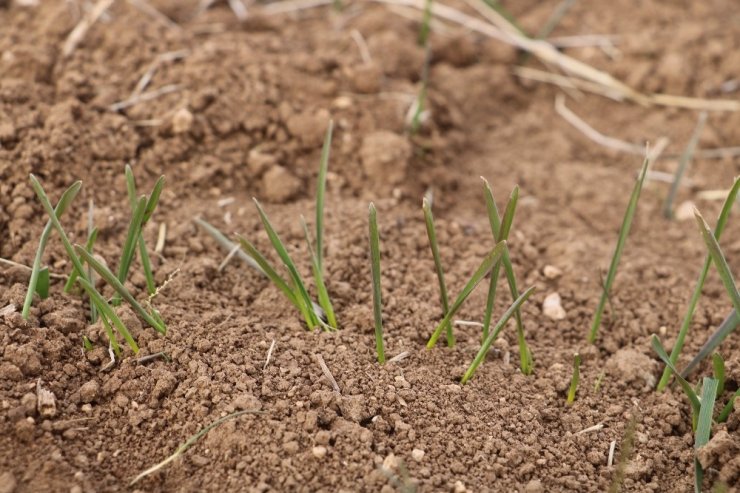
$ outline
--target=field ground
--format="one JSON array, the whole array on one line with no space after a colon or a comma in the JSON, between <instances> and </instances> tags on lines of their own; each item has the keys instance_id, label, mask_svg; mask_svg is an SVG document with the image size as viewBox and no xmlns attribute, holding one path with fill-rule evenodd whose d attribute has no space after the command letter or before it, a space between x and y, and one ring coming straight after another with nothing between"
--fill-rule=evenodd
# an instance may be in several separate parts
<instances>
[{"instance_id":1,"label":"field ground","mask_svg":"<svg viewBox=\"0 0 740 493\"><path fill-rule=\"evenodd\" d=\"M241 24L223 1L198 14L198 1L153 0L150 4L171 21L147 13L141 2L115 2L66 58L61 51L88 2L44 2L0 1L0 257L30 266L46 219L27 177L36 174L54 201L75 179L83 180L82 192L62 221L77 243L85 241L87 203L94 199L99 253L115 266L130 216L122 167L130 162L141 188L149 190L160 173L168 178L160 206L144 233L148 244L155 245L161 223L167 226L163 251L152 258L158 284L175 274L154 302L170 328L163 338L124 311L145 356L163 351L171 358L138 363L131 353L111 369L101 327L87 325L87 302L53 282L49 299L35 302L28 322L14 309L0 315L0 491L406 491L415 484L419 491L606 491L616 472L606 461L612 441L618 456L629 419L636 421L635 444L625 471L624 491L693 491L694 465L689 403L678 388L659 394L654 389L663 367L649 345L653 333L671 348L706 252L693 220L665 220L661 210L669 185L653 178L645 186L597 344L585 342L641 156L598 146L563 119L553 105L559 89L511 75L520 55L509 46L442 21L433 23L427 119L415 137L406 132L405 116L417 93L425 51L417 45L419 11L369 2L351 2L339 13L327 7L273 15L256 5ZM576 3L552 35L618 35L613 51L592 47L570 48L565 52L643 91L707 98L738 98L730 83L740 71L740 12L733 0L699 2L614 0ZM423 348L442 312L421 209L422 194L431 186L441 252L450 293L456 295L492 246L480 176L489 179L501 208L515 183L522 193L509 244L519 285L538 289L523 309L524 324L535 362L534 376L521 375L514 326L510 324L469 385L459 386L459 378L479 348L479 328L456 326L456 347ZM320 147L330 118L335 122L326 204L326 276L341 328L337 333L310 332L278 290L236 258L219 271L226 253L191 220L199 215L227 233L238 232L270 251L250 197L259 198L305 274L310 268L298 216L303 213L312 224ZM669 137L668 155L682 152L699 113L670 107L649 107L583 94L567 98L567 107L600 132L636 144ZM675 203L693 202L713 222L722 203L704 191L728 190L740 169L740 158L696 158ZM366 205L376 202L380 228L386 353L408 357L380 367L375 360ZM680 364L685 364L729 311L731 303L712 269ZM240 408L262 410L224 423L169 466L129 488L133 476L160 461L206 424ZM702 150L740 143L740 112L711 112L698 145ZM739 484L737 410L722 429L734 440L707 471L706 488L718 481ZM24 268L0 265L0 306L22 306L29 274ZM504 2L527 30L537 32L559 1ZM730 391L740 384L740 338L735 333L722 345ZM722 244L731 266L739 273L740 222L732 216ZM72 268L55 233L44 257L55 274L67 274ZM581 385L574 406L564 404L574 351L583 356ZM480 321L486 303L483 285L472 294L457 318ZM36 411L37 384L54 393L57 413L45 418ZM554 321L542 313L543 298L556 291L561 296L566 318ZM155 66L144 94L155 98L127 106L140 78ZM678 160L669 156L656 162L653 171L673 173ZM316 361L321 354L341 390L336 394ZM512 302L502 282L495 318ZM136 262L130 285L141 294L145 283ZM95 349L83 353L81 335L90 337ZM471 16L476 13L463 3L450 3ZM706 362L693 377L712 373Z\"/></svg>"}]
</instances>

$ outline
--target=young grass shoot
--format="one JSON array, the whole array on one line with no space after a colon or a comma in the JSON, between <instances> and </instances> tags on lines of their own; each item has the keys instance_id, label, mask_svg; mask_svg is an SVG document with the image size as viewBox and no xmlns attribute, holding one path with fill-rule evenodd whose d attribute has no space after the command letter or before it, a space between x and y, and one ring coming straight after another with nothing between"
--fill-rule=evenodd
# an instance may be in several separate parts
<instances>
[{"instance_id":1,"label":"young grass shoot","mask_svg":"<svg viewBox=\"0 0 740 493\"><path fill-rule=\"evenodd\" d=\"M449 312L449 300L438 246L432 211L432 195L430 191L424 198L422 208L424 213L426 229L433 258L440 291L440 299L442 306L444 316ZM454 347L455 341L452 324L453 323L449 323L446 328L447 340L448 347Z\"/></svg>"},{"instance_id":2,"label":"young grass shoot","mask_svg":"<svg viewBox=\"0 0 740 493\"><path fill-rule=\"evenodd\" d=\"M373 203L369 204L369 230L371 266L373 297L373 310L375 326L376 350L378 362L381 364L385 364L385 356L383 335L382 312L381 287L380 268L380 259L379 236L377 224L377 212Z\"/></svg>"},{"instance_id":3,"label":"young grass shoot","mask_svg":"<svg viewBox=\"0 0 740 493\"><path fill-rule=\"evenodd\" d=\"M639 175L632 192L623 220L620 230L616 247L611 262L598 306L595 313L588 339L588 343L595 343L598 331L600 327L603 314L608 297L615 279L618 266L631 226L637 207L640 196L650 162L649 158L646 157Z\"/></svg>"},{"instance_id":4,"label":"young grass shoot","mask_svg":"<svg viewBox=\"0 0 740 493\"><path fill-rule=\"evenodd\" d=\"M703 266L683 319L677 338L670 355L670 361L675 365L680 355L684 345L686 337L690 328L694 313L701 295L712 261L712 256L707 253ZM735 179L732 187L725 200L717 221L713 236L718 242L723 233L731 211L736 201L738 193L740 189L740 180ZM670 380L672 374L670 368L666 367L657 387L658 392L664 390Z\"/></svg>"},{"instance_id":5,"label":"young grass shoot","mask_svg":"<svg viewBox=\"0 0 740 493\"><path fill-rule=\"evenodd\" d=\"M580 372L581 358L580 354L576 353L575 352L573 362L573 372L569 389L566 402L568 405L572 405L574 403L579 383L580 377Z\"/></svg>"},{"instance_id":6,"label":"young grass shoot","mask_svg":"<svg viewBox=\"0 0 740 493\"><path fill-rule=\"evenodd\" d=\"M499 213L490 185L483 177L485 198L491 231L495 242L507 241L512 225L519 194L519 189L516 185L512 191L502 218ZM508 248L503 253L502 262L494 266L491 274L485 314L484 317L483 338L487 338L494 304L501 264L503 265L512 298L515 301L519 296L516 279L510 257ZM534 365L531 352L526 342L520 310L516 310L515 314L520 360L520 367L523 374L530 375L533 371Z\"/></svg>"}]
</instances>

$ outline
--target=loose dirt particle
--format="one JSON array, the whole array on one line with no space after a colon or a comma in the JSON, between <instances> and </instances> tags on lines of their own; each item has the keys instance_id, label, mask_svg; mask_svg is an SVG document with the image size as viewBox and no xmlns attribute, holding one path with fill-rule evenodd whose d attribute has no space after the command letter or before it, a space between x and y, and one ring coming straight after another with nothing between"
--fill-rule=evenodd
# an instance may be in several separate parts
<instances>
[{"instance_id":1,"label":"loose dirt particle","mask_svg":"<svg viewBox=\"0 0 740 493\"><path fill-rule=\"evenodd\" d=\"M79 390L80 398L83 403L91 403L95 401L99 397L100 393L100 385L97 380L91 380L83 385Z\"/></svg>"},{"instance_id":2,"label":"loose dirt particle","mask_svg":"<svg viewBox=\"0 0 740 493\"><path fill-rule=\"evenodd\" d=\"M561 304L561 299L559 294L555 292L547 295L543 302L542 309L544 315L553 320L561 320L566 318L566 313Z\"/></svg>"},{"instance_id":3,"label":"loose dirt particle","mask_svg":"<svg viewBox=\"0 0 740 493\"><path fill-rule=\"evenodd\" d=\"M321 445L317 446L312 447L312 453L315 457L320 459L325 457L327 453L327 451L326 447L325 447Z\"/></svg>"}]
</instances>

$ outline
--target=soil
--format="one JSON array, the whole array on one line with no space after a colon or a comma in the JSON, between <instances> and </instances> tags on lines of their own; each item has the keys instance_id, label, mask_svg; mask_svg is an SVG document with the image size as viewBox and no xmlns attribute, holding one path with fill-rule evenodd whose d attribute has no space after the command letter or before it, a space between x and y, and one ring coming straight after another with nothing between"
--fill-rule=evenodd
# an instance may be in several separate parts
<instances>
[{"instance_id":1,"label":"soil","mask_svg":"<svg viewBox=\"0 0 740 493\"><path fill-rule=\"evenodd\" d=\"M158 284L172 278L154 301L169 326L164 338L122 310L145 356L163 351L170 357L139 363L130 352L111 369L101 327L87 325L87 303L54 281L48 300L36 300L29 321L10 308L0 318L0 492L53 491L410 491L606 491L617 467L606 463L611 442L617 455L630 420L636 420L635 445L625 469L624 491L693 491L693 451L689 404L678 388L658 395L654 389L663 367L649 346L655 332L671 347L705 253L693 220L666 220L661 209L669 185L652 179L645 187L597 345L585 341L640 159L595 145L552 109L556 88L519 80L510 72L520 54L507 46L448 25L433 32L428 117L416 137L405 132L405 117L418 89L425 51L417 45L418 22L387 6L362 2L271 16L255 4L241 23L223 1L198 14L197 1L155 0L150 4L174 22L168 24L126 2L115 2L66 59L62 44L91 2L0 2L0 257L30 266L46 218L27 180L36 173L54 201L73 180L83 179L83 190L62 222L77 242L85 237L87 203L94 200L99 253L114 266L129 222L123 166L130 162L143 191L162 173L168 178L160 205L144 236L154 246L161 223L168 229L164 249L153 261ZM617 34L619 55L613 59L597 48L572 48L568 53L641 89L698 97L737 97L721 91L740 71L740 15L733 0L704 2L614 0L576 3L554 35ZM522 191L510 245L519 285L538 287L522 312L536 366L532 377L520 374L514 327L509 325L469 385L459 386L459 378L479 349L479 328L457 326L456 347L423 348L442 313L420 206L422 193L433 188L438 235L450 293L457 294L491 246L480 175L489 179L501 206L515 183ZM267 251L271 250L249 198L259 197L304 274L311 272L298 216L311 218L322 135L330 119L335 121L326 208L326 276L342 330L334 333L307 332L294 309L269 282L236 258L220 271L226 253L191 220L200 215L227 233L240 232ZM599 131L636 143L670 137L669 153L680 153L694 126L697 112L634 105L584 94L567 104ZM694 202L708 218L715 217L722 203L699 192L728 188L740 168L740 158L695 159L676 203ZM409 354L381 367L375 359L366 216L370 199L378 206L382 254L383 312L387 355ZM735 411L699 456L707 468L705 488L721 481L737 492L740 413ZM681 363L691 358L731 307L715 272L711 272ZM699 147L730 147L740 141L740 113L711 113ZM232 411L260 410L224 423L165 468L129 488L133 476L164 459L201 428ZM23 305L28 270L0 264L0 307ZM505 2L524 27L536 32L559 1ZM109 106L127 100L158 55L182 52L159 63L144 93L174 85L172 92L114 111ZM723 343L728 393L740 385L740 340L735 333ZM730 264L738 273L740 225L732 219L722 242ZM45 259L55 274L71 271L58 237L52 234ZM565 404L574 351L583 355L581 384L574 405ZM458 318L480 321L486 302L482 286L465 304ZM558 292L564 312L551 319L542 312L543 300ZM129 284L142 297L145 285L137 264ZM336 393L316 360L322 356L340 388ZM674 172L676 158L657 161L655 171ZM497 301L496 316L512 301L503 293ZM357 39L364 38L371 60L363 60ZM92 339L94 350L82 351L82 335ZM712 371L705 363L694 378Z\"/></svg>"}]
</instances>

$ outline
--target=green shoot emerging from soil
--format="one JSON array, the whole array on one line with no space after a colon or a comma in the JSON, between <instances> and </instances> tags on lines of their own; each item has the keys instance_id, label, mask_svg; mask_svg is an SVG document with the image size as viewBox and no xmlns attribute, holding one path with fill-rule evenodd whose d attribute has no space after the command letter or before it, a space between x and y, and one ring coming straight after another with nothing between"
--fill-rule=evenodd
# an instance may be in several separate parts
<instances>
[{"instance_id":1,"label":"green shoot emerging from soil","mask_svg":"<svg viewBox=\"0 0 740 493\"><path fill-rule=\"evenodd\" d=\"M130 487L145 477L161 469L184 453L203 436L216 427L229 420L247 414L262 414L262 412L255 410L242 410L227 415L211 423L190 437L181 445L177 449L174 453L161 462L144 471L135 477L129 484Z\"/></svg>"},{"instance_id":2,"label":"green shoot emerging from soil","mask_svg":"<svg viewBox=\"0 0 740 493\"><path fill-rule=\"evenodd\" d=\"M580 372L581 358L580 354L576 353L575 352L573 362L573 372L571 381L569 389L567 396L567 404L571 405L574 403L580 378Z\"/></svg>"},{"instance_id":3,"label":"green shoot emerging from soil","mask_svg":"<svg viewBox=\"0 0 740 493\"><path fill-rule=\"evenodd\" d=\"M376 349L378 361L382 364L385 363L385 357L382 320L382 313L380 267L380 260L379 237L377 222L377 214L375 206L372 202L369 206L369 231L371 259L371 267L373 294L373 308L375 327Z\"/></svg>"},{"instance_id":4,"label":"green shoot emerging from soil","mask_svg":"<svg viewBox=\"0 0 740 493\"><path fill-rule=\"evenodd\" d=\"M426 229L435 266L435 270L437 275L440 292L440 297L444 315L448 314L449 308L449 301L437 241L436 234L432 212L432 196L430 192L423 200L423 210L425 219ZM446 328L448 346L453 347L455 343L454 335L451 322Z\"/></svg>"},{"instance_id":5,"label":"green shoot emerging from soil","mask_svg":"<svg viewBox=\"0 0 740 493\"><path fill-rule=\"evenodd\" d=\"M519 194L519 188L515 186L507 203L503 218L499 214L490 185L486 179L482 177L484 184L484 192L490 227L495 242L507 241L511 230ZM516 280L508 249L503 254L502 263L498 263L492 268L483 325L483 339L487 339L495 299L501 265L503 264L512 299L516 300L519 296ZM518 309L515 313L520 360L520 367L523 374L528 375L532 373L534 365L531 352L526 342L521 314Z\"/></svg>"},{"instance_id":6,"label":"green shoot emerging from soil","mask_svg":"<svg viewBox=\"0 0 740 493\"><path fill-rule=\"evenodd\" d=\"M501 258L506 248L506 242L502 241L497 244L485 258L472 276L448 311L443 320L437 326L431 336L427 344L427 349L433 348L447 325L451 323L452 319L465 301L475 288Z\"/></svg>"},{"instance_id":7,"label":"green shoot emerging from soil","mask_svg":"<svg viewBox=\"0 0 740 493\"><path fill-rule=\"evenodd\" d=\"M695 449L699 449L708 443L710 437L711 431L713 411L717 393L718 384L717 380L711 378L705 377L703 381L702 389L701 404L695 436ZM703 477L704 476L702 467L697 457L694 458L695 474L695 493L701 493L702 489Z\"/></svg>"},{"instance_id":8,"label":"green shoot emerging from soil","mask_svg":"<svg viewBox=\"0 0 740 493\"><path fill-rule=\"evenodd\" d=\"M651 345L653 349L660 358L676 375L676 379L677 381L684 391L690 402L692 410L692 428L695 430L701 405L701 402L691 384L686 381L675 368L668 356L659 339L656 335L652 335Z\"/></svg>"},{"instance_id":9,"label":"green shoot emerging from soil","mask_svg":"<svg viewBox=\"0 0 740 493\"><path fill-rule=\"evenodd\" d=\"M725 363L723 358L719 353L715 353L712 357L713 374L718 383L717 396L721 396L723 394L725 385Z\"/></svg>"},{"instance_id":10,"label":"green shoot emerging from soil","mask_svg":"<svg viewBox=\"0 0 740 493\"><path fill-rule=\"evenodd\" d=\"M702 292L703 287L711 265L712 259L711 255L707 254L695 288L690 301L676 340L671 352L670 359L675 366L683 348L686 336L688 333L695 310ZM719 240L725 228L729 215L736 200L740 186L740 180L736 179L726 199L719 215L714 233L714 237ZM660 391L664 390L669 382L671 374L670 368L666 367L657 388Z\"/></svg>"},{"instance_id":11,"label":"green shoot emerging from soil","mask_svg":"<svg viewBox=\"0 0 740 493\"><path fill-rule=\"evenodd\" d=\"M665 217L669 219L673 219L673 203L677 194L680 184L688 166L692 159L700 136L706 122L707 116L707 112L702 112L699 116L698 120L691 137L685 149L680 158L669 193L664 204L663 212Z\"/></svg>"},{"instance_id":12,"label":"green shoot emerging from soil","mask_svg":"<svg viewBox=\"0 0 740 493\"><path fill-rule=\"evenodd\" d=\"M461 384L464 384L472 378L476 370L485 358L492 344L496 339L503 328L510 318L533 293L536 288L531 287L521 294L507 310L495 326L494 329L483 342L475 358L461 379Z\"/></svg>"},{"instance_id":13,"label":"green shoot emerging from soil","mask_svg":"<svg viewBox=\"0 0 740 493\"><path fill-rule=\"evenodd\" d=\"M31 275L22 313L24 319L29 319L30 310L33 300L33 294L38 290L39 280L42 272L41 265L43 254L50 235L55 226L51 218L47 223L43 231L39 241L39 245L33 262ZM66 190L62 195L54 211L55 218L61 217L78 193L81 187L82 183L78 180ZM43 294L48 294L48 279L43 280L46 284L46 289L42 289ZM45 196L42 188L41 193ZM41 188L40 183L37 187ZM48 271L45 277L48 277Z\"/></svg>"},{"instance_id":14,"label":"green shoot emerging from soil","mask_svg":"<svg viewBox=\"0 0 740 493\"><path fill-rule=\"evenodd\" d=\"M650 162L646 156L640 173L633 189L627 209L621 226L617 243L611 262L602 294L596 311L594 317L588 339L589 343L594 343L596 339L598 330L600 326L605 306L613 283L616 276L617 269L630 229L632 221L634 217L641 192Z\"/></svg>"},{"instance_id":15,"label":"green shoot emerging from soil","mask_svg":"<svg viewBox=\"0 0 740 493\"><path fill-rule=\"evenodd\" d=\"M318 179L316 203L316 233L315 248L305 218L300 217L311 261L312 271L318 295L318 305L313 302L309 296L308 290L285 246L272 225L267 215L257 199L253 199L264 228L275 251L288 271L290 281L285 280L254 245L244 237L237 235L243 250L238 252L240 257L271 280L294 306L300 311L309 329L312 330L319 326L326 330L335 330L338 326L334 310L323 278L324 230L324 206L327 174L333 128L333 123L329 123L322 150ZM223 247L231 252L235 246L220 231L201 219L195 221L202 227Z\"/></svg>"}]
</instances>

